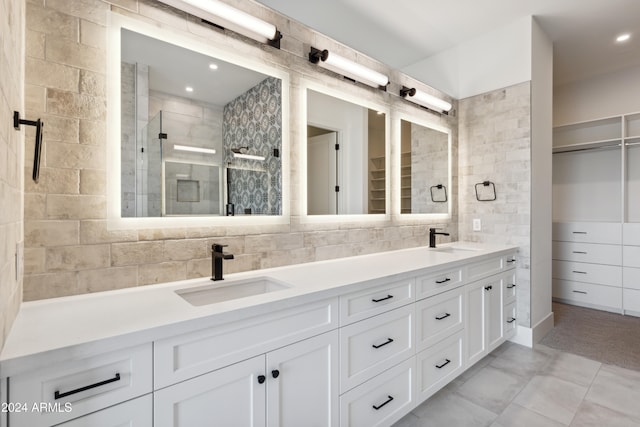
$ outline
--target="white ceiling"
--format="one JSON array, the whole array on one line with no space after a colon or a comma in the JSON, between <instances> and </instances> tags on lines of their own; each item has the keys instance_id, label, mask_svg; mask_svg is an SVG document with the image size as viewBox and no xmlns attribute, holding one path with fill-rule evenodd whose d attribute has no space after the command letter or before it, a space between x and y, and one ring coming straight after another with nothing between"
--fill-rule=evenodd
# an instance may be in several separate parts
<instances>
[{"instance_id":1,"label":"white ceiling","mask_svg":"<svg viewBox=\"0 0 640 427\"><path fill-rule=\"evenodd\" d=\"M527 16L534 16L554 43L554 84L558 85L634 66L640 66L640 0L370 0L257 0L261 3L392 67L401 70L444 50ZM632 32L632 39L625 44L615 44L615 37L622 32Z\"/></svg>"}]
</instances>

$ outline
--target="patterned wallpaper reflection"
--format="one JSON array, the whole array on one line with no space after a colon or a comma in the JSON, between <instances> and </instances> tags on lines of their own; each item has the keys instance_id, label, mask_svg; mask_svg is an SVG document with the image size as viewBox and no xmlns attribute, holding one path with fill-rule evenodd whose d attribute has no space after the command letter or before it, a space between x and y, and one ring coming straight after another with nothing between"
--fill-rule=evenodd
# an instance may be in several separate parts
<instances>
[{"instance_id":1,"label":"patterned wallpaper reflection","mask_svg":"<svg viewBox=\"0 0 640 427\"><path fill-rule=\"evenodd\" d=\"M256 214L277 215L282 214L282 171L281 158L274 155L274 148L280 154L282 137L281 90L281 80L273 77L269 77L224 107L223 136L225 151L225 162L229 167L229 201L234 204L236 216L246 213ZM232 148L248 147L248 154L264 156L264 161L233 158Z\"/></svg>"}]
</instances>

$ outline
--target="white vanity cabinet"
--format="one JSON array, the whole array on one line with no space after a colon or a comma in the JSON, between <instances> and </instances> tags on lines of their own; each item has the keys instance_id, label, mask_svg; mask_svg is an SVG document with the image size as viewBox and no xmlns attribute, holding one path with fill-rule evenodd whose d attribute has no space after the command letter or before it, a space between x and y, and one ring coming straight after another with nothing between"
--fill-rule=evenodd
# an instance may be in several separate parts
<instances>
[{"instance_id":1,"label":"white vanity cabinet","mask_svg":"<svg viewBox=\"0 0 640 427\"><path fill-rule=\"evenodd\" d=\"M240 427L279 426L295 427L310 424L329 427L337 425L338 409L338 379L337 370L338 348L338 332L334 330L284 347L273 351L156 391L154 395L154 427L194 427L215 425Z\"/></svg>"},{"instance_id":2,"label":"white vanity cabinet","mask_svg":"<svg viewBox=\"0 0 640 427\"><path fill-rule=\"evenodd\" d=\"M153 427L153 399L151 394L146 395L114 406L58 425L55 427Z\"/></svg>"}]
</instances>

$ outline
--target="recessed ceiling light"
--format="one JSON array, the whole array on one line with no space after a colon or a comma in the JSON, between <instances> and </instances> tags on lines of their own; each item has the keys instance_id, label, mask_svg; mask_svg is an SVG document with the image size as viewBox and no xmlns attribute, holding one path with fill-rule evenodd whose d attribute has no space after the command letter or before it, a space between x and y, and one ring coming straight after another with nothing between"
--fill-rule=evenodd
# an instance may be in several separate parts
<instances>
[{"instance_id":1,"label":"recessed ceiling light","mask_svg":"<svg viewBox=\"0 0 640 427\"><path fill-rule=\"evenodd\" d=\"M193 87L188 86L184 89L188 92L192 92L194 91Z\"/></svg>"},{"instance_id":2,"label":"recessed ceiling light","mask_svg":"<svg viewBox=\"0 0 640 427\"><path fill-rule=\"evenodd\" d=\"M218 69L218 65L214 63L210 63L209 66L210 69L212 70L216 70Z\"/></svg>"},{"instance_id":3,"label":"recessed ceiling light","mask_svg":"<svg viewBox=\"0 0 640 427\"><path fill-rule=\"evenodd\" d=\"M629 33L625 33L620 35L616 38L616 42L620 42L619 43L628 41L630 39L631 35Z\"/></svg>"}]
</instances>

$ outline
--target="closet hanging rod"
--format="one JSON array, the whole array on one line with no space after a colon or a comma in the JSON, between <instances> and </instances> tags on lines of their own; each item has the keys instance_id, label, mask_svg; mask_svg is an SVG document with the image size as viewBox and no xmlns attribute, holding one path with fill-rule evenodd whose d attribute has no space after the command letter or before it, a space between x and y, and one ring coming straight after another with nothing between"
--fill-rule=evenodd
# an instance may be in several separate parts
<instances>
[{"instance_id":1,"label":"closet hanging rod","mask_svg":"<svg viewBox=\"0 0 640 427\"><path fill-rule=\"evenodd\" d=\"M626 141L625 146L631 146L640 145L640 141L636 141L638 142L627 142Z\"/></svg>"},{"instance_id":2,"label":"closet hanging rod","mask_svg":"<svg viewBox=\"0 0 640 427\"><path fill-rule=\"evenodd\" d=\"M556 149L554 149L553 154L573 152L593 150L597 150L608 149L612 148L621 147L621 143L616 143L612 144L602 145L597 146L587 147L578 147L570 149L563 149L556 151Z\"/></svg>"}]
</instances>

